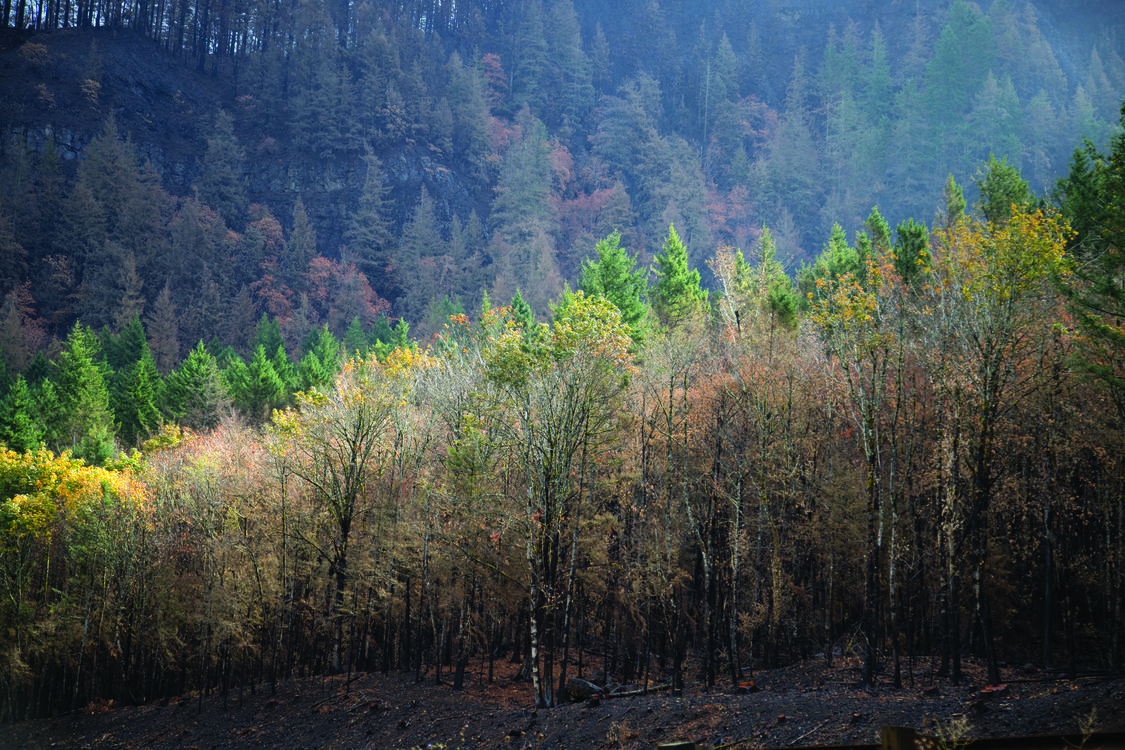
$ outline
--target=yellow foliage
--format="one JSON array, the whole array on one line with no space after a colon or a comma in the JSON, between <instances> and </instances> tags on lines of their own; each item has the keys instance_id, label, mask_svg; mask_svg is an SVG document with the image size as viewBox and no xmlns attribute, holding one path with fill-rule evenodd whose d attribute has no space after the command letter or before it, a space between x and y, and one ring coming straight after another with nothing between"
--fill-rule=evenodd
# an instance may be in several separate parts
<instances>
[{"instance_id":1,"label":"yellow foliage","mask_svg":"<svg viewBox=\"0 0 1125 750\"><path fill-rule=\"evenodd\" d=\"M72 458L67 451L58 456L43 447L22 454L0 447L0 546L5 546L22 538L47 536L58 523L73 520L96 503L100 504L106 496L134 510L146 505L146 489L131 470L117 471L105 468L88 466L80 459Z\"/></svg>"}]
</instances>

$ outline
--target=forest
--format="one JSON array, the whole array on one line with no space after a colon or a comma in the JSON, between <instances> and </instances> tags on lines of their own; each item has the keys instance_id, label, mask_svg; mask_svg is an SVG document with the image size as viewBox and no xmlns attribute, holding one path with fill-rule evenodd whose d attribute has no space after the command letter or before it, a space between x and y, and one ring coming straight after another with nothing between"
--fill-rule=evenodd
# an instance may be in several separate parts
<instances>
[{"instance_id":1,"label":"forest","mask_svg":"<svg viewBox=\"0 0 1125 750\"><path fill-rule=\"evenodd\" d=\"M355 670L396 670L453 684L491 678L496 660L518 662L530 704L548 708L563 700L567 679L598 666L626 683L738 684L755 670L813 657L863 656L862 683L911 683L922 669L959 679L965 656L984 658L994 679L1009 661L1067 670L1120 670L1125 653L1125 379L1122 240L1125 235L1125 70L1110 21L1079 54L1064 39L1082 25L1040 27L1034 4L950 2L939 13L873 18L819 17L806 3L634 3L621 15L587 2L214 3L5 1L0 63L6 71L0 197L0 721L49 715L104 698L127 703ZM125 106L124 77L140 49L175 74L174 97L149 113ZM770 55L770 46L794 23L819 44Z\"/></svg>"}]
</instances>

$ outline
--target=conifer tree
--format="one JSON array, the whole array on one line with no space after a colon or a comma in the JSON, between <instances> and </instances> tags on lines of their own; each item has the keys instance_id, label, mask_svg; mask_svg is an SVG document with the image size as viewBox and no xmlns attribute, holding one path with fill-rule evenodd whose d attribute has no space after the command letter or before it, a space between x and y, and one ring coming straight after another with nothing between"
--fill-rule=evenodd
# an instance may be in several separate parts
<instances>
[{"instance_id":1,"label":"conifer tree","mask_svg":"<svg viewBox=\"0 0 1125 750\"><path fill-rule=\"evenodd\" d=\"M622 320L629 328L634 344L642 343L644 336L644 322L648 314L648 306L645 298L648 290L648 271L636 269L636 259L620 247L620 232L615 231L595 245L596 258L585 260L578 286L588 296L601 295L614 304L621 313Z\"/></svg>"},{"instance_id":2,"label":"conifer tree","mask_svg":"<svg viewBox=\"0 0 1125 750\"><path fill-rule=\"evenodd\" d=\"M287 395L286 387L262 345L257 345L251 360L248 364L238 357L232 359L224 375L235 403L249 419L257 423L265 422L274 408L280 407Z\"/></svg>"},{"instance_id":3,"label":"conifer tree","mask_svg":"<svg viewBox=\"0 0 1125 750\"><path fill-rule=\"evenodd\" d=\"M163 385L146 341L139 359L127 366L123 373L118 373L113 399L120 440L124 446L135 446L149 437L158 429L161 420L159 406L163 401Z\"/></svg>"},{"instance_id":4,"label":"conifer tree","mask_svg":"<svg viewBox=\"0 0 1125 750\"><path fill-rule=\"evenodd\" d=\"M309 264L317 254L315 230L309 220L302 198L299 194L293 210L293 226L279 263L280 280L285 287L296 292L306 290L304 279L309 269Z\"/></svg>"},{"instance_id":5,"label":"conifer tree","mask_svg":"<svg viewBox=\"0 0 1125 750\"><path fill-rule=\"evenodd\" d=\"M964 218L967 204L964 198L962 189L955 181L952 173L949 173L943 191L943 210L939 217L940 226L948 233Z\"/></svg>"},{"instance_id":6,"label":"conifer tree","mask_svg":"<svg viewBox=\"0 0 1125 750\"><path fill-rule=\"evenodd\" d=\"M245 179L245 155L235 136L232 118L221 109L216 116L202 164L202 173L195 185L200 201L218 212L230 230L240 231L246 220L247 201Z\"/></svg>"},{"instance_id":7,"label":"conifer tree","mask_svg":"<svg viewBox=\"0 0 1125 750\"><path fill-rule=\"evenodd\" d=\"M31 390L22 374L18 374L8 392L0 401L0 440L11 450L22 453L36 448L46 437Z\"/></svg>"},{"instance_id":8,"label":"conifer tree","mask_svg":"<svg viewBox=\"0 0 1125 750\"><path fill-rule=\"evenodd\" d=\"M708 310L707 301L708 293L700 287L700 275L698 270L689 268L686 248L671 223L661 253L656 256L653 271L658 278L651 292L652 305L664 324L674 326L694 315Z\"/></svg>"},{"instance_id":9,"label":"conifer tree","mask_svg":"<svg viewBox=\"0 0 1125 750\"><path fill-rule=\"evenodd\" d=\"M109 395L104 371L99 363L100 349L97 338L90 329L78 323L73 328L58 359L53 381L57 390L59 413L61 417L57 432L58 448L72 448L77 456L93 464L103 464L113 454L115 433Z\"/></svg>"},{"instance_id":10,"label":"conifer tree","mask_svg":"<svg viewBox=\"0 0 1125 750\"><path fill-rule=\"evenodd\" d=\"M1022 178L1018 170L1004 159L997 159L991 154L983 175L976 180L980 193L980 199L977 208L988 223L999 224L1006 222L1011 216L1013 206L1022 209L1027 207L1033 199L1028 183Z\"/></svg>"},{"instance_id":11,"label":"conifer tree","mask_svg":"<svg viewBox=\"0 0 1125 750\"><path fill-rule=\"evenodd\" d=\"M394 274L393 241L390 218L389 189L384 183L384 176L381 163L369 146L364 157L366 171L358 205L345 232L344 239L347 250L345 261L354 263L382 297L393 299L399 295L402 280Z\"/></svg>"},{"instance_id":12,"label":"conifer tree","mask_svg":"<svg viewBox=\"0 0 1125 750\"><path fill-rule=\"evenodd\" d=\"M198 430L206 430L217 426L229 401L229 397L215 358L200 341L176 371L169 376L166 387L165 412L185 426Z\"/></svg>"},{"instance_id":13,"label":"conifer tree","mask_svg":"<svg viewBox=\"0 0 1125 750\"><path fill-rule=\"evenodd\" d=\"M359 355L366 353L370 345L368 337L363 325L358 316L352 318L344 334L342 343L346 357L350 358Z\"/></svg>"},{"instance_id":14,"label":"conifer tree","mask_svg":"<svg viewBox=\"0 0 1125 750\"><path fill-rule=\"evenodd\" d=\"M166 374L172 372L179 360L180 345L179 340L179 325L175 305L172 300L170 285L166 283L159 294L145 317L145 327L148 333L153 357L159 372Z\"/></svg>"},{"instance_id":15,"label":"conifer tree","mask_svg":"<svg viewBox=\"0 0 1125 750\"><path fill-rule=\"evenodd\" d=\"M537 336L538 330L538 324L533 310L523 297L520 290L517 288L509 304L512 312L512 318L523 332L525 339L533 339Z\"/></svg>"},{"instance_id":16,"label":"conifer tree","mask_svg":"<svg viewBox=\"0 0 1125 750\"><path fill-rule=\"evenodd\" d=\"M911 285L921 277L929 263L929 235L925 224L916 223L913 219L909 219L905 222L900 223L896 230L896 239L894 247L894 267L907 285Z\"/></svg>"}]
</instances>

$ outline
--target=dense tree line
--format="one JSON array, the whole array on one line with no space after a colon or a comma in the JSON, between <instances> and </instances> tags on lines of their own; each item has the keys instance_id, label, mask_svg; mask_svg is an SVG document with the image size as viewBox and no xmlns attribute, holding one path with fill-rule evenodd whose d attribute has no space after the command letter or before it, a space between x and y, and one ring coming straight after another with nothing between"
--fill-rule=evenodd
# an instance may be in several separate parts
<instances>
[{"instance_id":1,"label":"dense tree line","mask_svg":"<svg viewBox=\"0 0 1125 750\"><path fill-rule=\"evenodd\" d=\"M740 682L752 670L806 657L863 657L865 682L917 683L933 670L959 680L966 653L985 658L995 679L1000 661L1029 661L1060 669L1121 668L1125 595L1121 293L1125 136L1119 131L1106 153L1086 143L1051 196L1036 198L1011 164L992 159L977 183L982 197L971 210L952 178L933 228L909 220L894 229L874 210L851 240L835 228L816 261L791 280L767 230L748 254L723 246L708 261L717 288L708 295L679 230L669 225L651 273L615 232L592 248L575 290L563 287L543 324L517 290L511 304L452 314L434 338L418 343L380 317L375 340L353 316L344 345L324 326L305 338L296 366L277 318L264 314L241 351L201 344L164 372L135 313L116 332L75 325L58 353L13 363L2 406L0 546L3 717L45 714L99 698L139 701L195 690L261 689L291 676L355 670L399 670L436 680L492 679L495 659L517 661L539 707L563 701L567 678L598 668L627 684ZM7 302L6 325L22 326L19 294ZM273 241L268 221L255 243Z\"/></svg>"},{"instance_id":2,"label":"dense tree line","mask_svg":"<svg viewBox=\"0 0 1125 750\"><path fill-rule=\"evenodd\" d=\"M78 74L79 102L106 131L74 161L59 159L52 139L24 138L3 145L0 234L15 260L0 268L0 292L32 281L31 298L49 334L62 339L78 317L97 330L115 301L96 297L122 280L87 278L86 269L134 263L132 303L153 315L164 286L182 324L179 346L247 327L262 311L299 328L309 316L331 323L299 279L317 254L362 273L374 291L419 331L434 332L449 309L475 310L482 290L507 301L518 288L538 315L578 272L587 248L616 229L646 263L660 251L668 224L674 224L709 286L708 256L720 244L749 248L769 225L781 260L791 270L813 259L833 223L855 232L876 204L892 224L910 217L930 221L946 174L967 183L991 154L1015 166L1040 193L1064 173L1074 134L1105 147L1125 88L1125 68L1110 28L1080 52L1059 46L1030 4L998 0L985 7L957 0L932 13L874 19L810 15L798 25L752 1L713 3L707 12L681 1L617 3L611 16L598 2L249 3L237 0L118 0L96 1L16 0L3 6L7 25L26 30L18 55L45 70L58 62L49 45L52 30L87 27L158 46L175 59L211 74L230 91L225 112L207 113L199 131L209 133L190 185L162 185L138 156L117 154L129 128L107 121L114 60L100 52L94 32ZM62 85L49 79L14 105L13 121L64 105ZM290 176L265 185L258 175L264 165ZM781 45L796 35L805 51Z\"/></svg>"}]
</instances>

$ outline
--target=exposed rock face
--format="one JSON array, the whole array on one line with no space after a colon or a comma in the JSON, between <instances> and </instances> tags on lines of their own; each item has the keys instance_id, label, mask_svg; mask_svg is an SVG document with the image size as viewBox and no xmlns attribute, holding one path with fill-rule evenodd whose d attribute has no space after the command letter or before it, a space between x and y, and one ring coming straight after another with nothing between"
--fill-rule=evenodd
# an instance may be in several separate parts
<instances>
[{"instance_id":1,"label":"exposed rock face","mask_svg":"<svg viewBox=\"0 0 1125 750\"><path fill-rule=\"evenodd\" d=\"M0 153L21 143L36 154L52 139L62 160L72 168L112 115L120 132L130 138L141 160L150 162L170 193L188 195L199 174L209 129L219 108L236 113L239 105L231 85L187 67L150 40L127 31L70 29L39 34L22 34L0 30ZM362 154L348 154L331 161L314 160L297 144L282 143L269 136L243 131L236 133L246 154L245 175L250 201L266 205L287 225L296 197L301 194L323 251L334 255L365 177ZM470 208L482 209L474 199L482 192L480 186L467 184L452 167L406 146L397 152L378 154L392 189L396 222L401 225L412 208L423 183L429 188L440 221L467 214Z\"/></svg>"}]
</instances>

